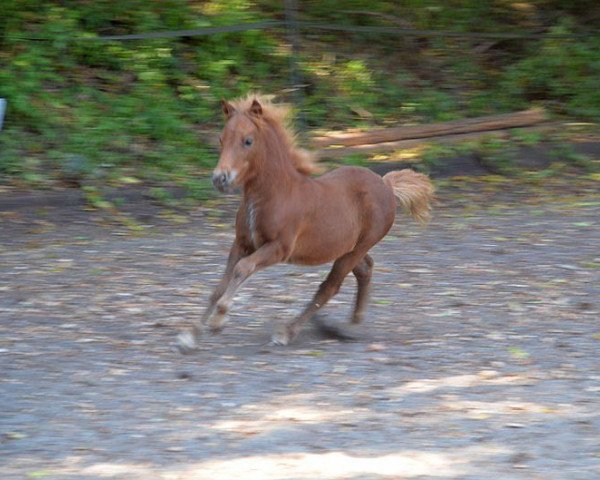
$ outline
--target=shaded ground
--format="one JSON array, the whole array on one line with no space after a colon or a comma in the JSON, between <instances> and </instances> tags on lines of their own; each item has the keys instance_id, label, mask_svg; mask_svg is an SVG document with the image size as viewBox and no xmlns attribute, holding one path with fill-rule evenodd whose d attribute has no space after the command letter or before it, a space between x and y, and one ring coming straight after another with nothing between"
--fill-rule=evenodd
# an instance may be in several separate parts
<instances>
[{"instance_id":1,"label":"shaded ground","mask_svg":"<svg viewBox=\"0 0 600 480\"><path fill-rule=\"evenodd\" d=\"M189 357L173 352L174 336L200 313L211 288L220 276L231 234L232 205L181 213L135 204L127 208L140 225L136 232L97 213L84 212L78 205L58 209L36 205L2 212L0 264L0 473L1 479L41 478L56 479L382 479L386 478L509 479L596 479L600 477L600 201L597 184L565 182L543 188L510 184L452 183L442 188L434 221L424 230L400 215L390 235L372 251L376 264L372 304L364 328L365 340L350 344L323 338L309 328L294 345L286 348L265 347L275 323L291 318L314 291L328 269L279 266L260 273L241 290L229 325L221 336L207 338L201 351ZM345 320L353 300L354 282L350 278L326 311L334 319Z\"/></svg>"}]
</instances>

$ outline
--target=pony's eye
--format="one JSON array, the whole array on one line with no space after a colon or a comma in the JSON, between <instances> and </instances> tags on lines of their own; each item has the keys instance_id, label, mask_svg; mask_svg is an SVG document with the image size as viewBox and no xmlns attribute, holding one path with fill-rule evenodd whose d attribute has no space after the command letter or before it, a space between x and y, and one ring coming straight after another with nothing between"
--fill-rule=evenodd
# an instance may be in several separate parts
<instances>
[{"instance_id":1,"label":"pony's eye","mask_svg":"<svg viewBox=\"0 0 600 480\"><path fill-rule=\"evenodd\" d=\"M252 137L248 137L244 139L243 144L245 147L249 147L252 146L253 142L253 138Z\"/></svg>"}]
</instances>

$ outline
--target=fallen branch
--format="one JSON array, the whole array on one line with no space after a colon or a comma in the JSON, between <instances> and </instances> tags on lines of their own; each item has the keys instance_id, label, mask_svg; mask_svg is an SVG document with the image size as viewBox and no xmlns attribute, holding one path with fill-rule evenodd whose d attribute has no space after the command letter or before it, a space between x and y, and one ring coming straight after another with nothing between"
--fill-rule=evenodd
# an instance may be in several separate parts
<instances>
[{"instance_id":1,"label":"fallen branch","mask_svg":"<svg viewBox=\"0 0 600 480\"><path fill-rule=\"evenodd\" d=\"M313 138L312 143L313 147L317 149L332 146L343 146L368 145L405 140L417 139L480 132L501 130L510 128L527 127L547 121L547 117L543 109L531 109L526 111L461 120L427 125L396 127L365 132L354 132L348 133L340 132Z\"/></svg>"},{"instance_id":2,"label":"fallen branch","mask_svg":"<svg viewBox=\"0 0 600 480\"><path fill-rule=\"evenodd\" d=\"M357 145L348 147L336 148L327 148L314 151L318 159L335 159L344 157L355 154L370 154L414 148L427 143L448 144L454 144L462 142L476 140L482 137L505 138L509 138L511 133L509 129L495 130L429 137L419 138L389 142L384 142L372 144ZM526 132L543 132L555 128L557 124L548 124L543 126L537 126L525 128Z\"/></svg>"}]
</instances>

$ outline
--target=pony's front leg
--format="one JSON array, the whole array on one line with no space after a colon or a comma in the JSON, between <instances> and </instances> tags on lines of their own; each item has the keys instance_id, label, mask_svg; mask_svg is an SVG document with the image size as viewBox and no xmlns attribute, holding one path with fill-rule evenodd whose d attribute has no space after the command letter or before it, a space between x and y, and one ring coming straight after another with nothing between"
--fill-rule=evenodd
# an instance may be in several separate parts
<instances>
[{"instance_id":1,"label":"pony's front leg","mask_svg":"<svg viewBox=\"0 0 600 480\"><path fill-rule=\"evenodd\" d=\"M206 326L213 315L217 301L221 298L230 283L233 271L238 261L247 255L247 251L241 247L236 239L230 250L224 274L220 282L209 298L209 303L200 319L193 322L191 330L186 332L182 332L178 337L178 347L184 354L197 348L197 343L205 326Z\"/></svg>"},{"instance_id":2,"label":"pony's front leg","mask_svg":"<svg viewBox=\"0 0 600 480\"><path fill-rule=\"evenodd\" d=\"M274 241L263 245L252 254L240 260L233 269L230 280L224 292L215 304L213 316L218 319L227 315L232 303L234 297L237 291L241 286L252 274L269 266L284 261L289 251L283 243L279 241ZM215 320L212 318L208 320L209 327L214 325Z\"/></svg>"},{"instance_id":3,"label":"pony's front leg","mask_svg":"<svg viewBox=\"0 0 600 480\"><path fill-rule=\"evenodd\" d=\"M204 326L208 326L212 333L218 333L222 328L226 320L226 316L215 311L215 307L217 303L221 298L227 289L231 281L234 268L241 259L248 255L247 250L241 247L236 241L230 251L226 267L225 272L219 284L210 296L208 305L201 317L200 322L195 322L193 326L194 333L197 339L200 335Z\"/></svg>"},{"instance_id":4,"label":"pony's front leg","mask_svg":"<svg viewBox=\"0 0 600 480\"><path fill-rule=\"evenodd\" d=\"M239 259L236 263L232 263L231 271L227 272L222 281L213 294L210 302L200 322L193 323L192 332L183 332L178 338L179 349L184 354L197 348L197 341L204 325L208 325L210 329L217 330L222 326L236 292L248 277L255 272L282 261L286 258L289 251L283 243L275 241L267 243L251 254Z\"/></svg>"}]
</instances>

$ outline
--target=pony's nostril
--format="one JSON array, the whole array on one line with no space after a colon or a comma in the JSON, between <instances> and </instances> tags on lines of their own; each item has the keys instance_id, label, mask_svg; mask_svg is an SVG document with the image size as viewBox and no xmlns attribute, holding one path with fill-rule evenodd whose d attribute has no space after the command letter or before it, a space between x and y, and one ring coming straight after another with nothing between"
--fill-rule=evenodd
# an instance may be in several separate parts
<instances>
[{"instance_id":1,"label":"pony's nostril","mask_svg":"<svg viewBox=\"0 0 600 480\"><path fill-rule=\"evenodd\" d=\"M227 173L221 172L213 174L213 176L212 180L213 184L217 189L222 191L228 184L229 182L229 176Z\"/></svg>"}]
</instances>

